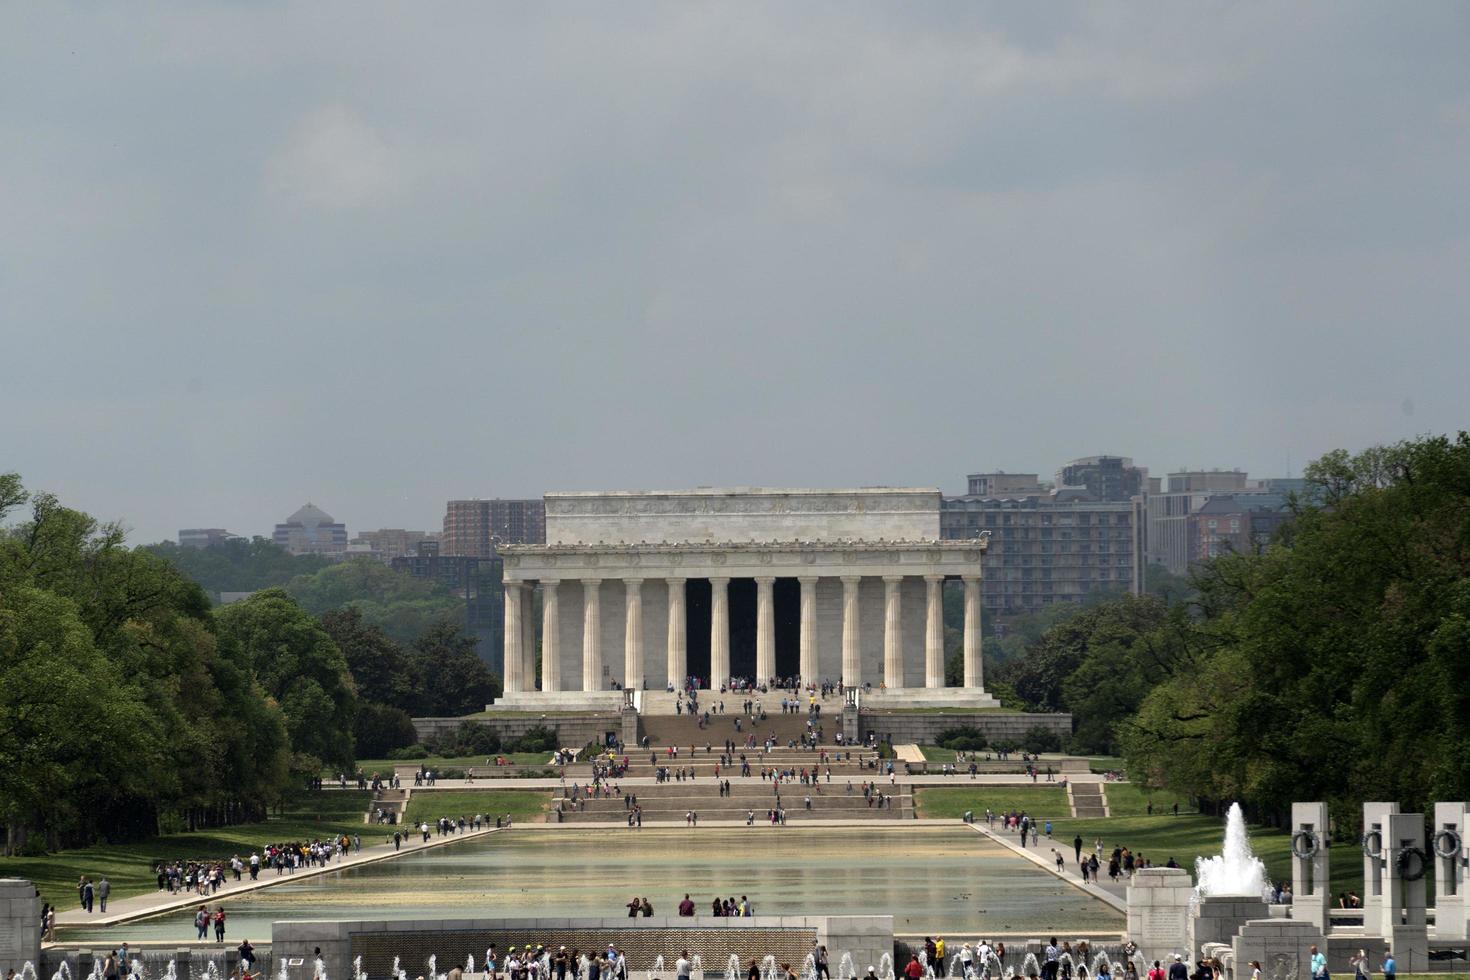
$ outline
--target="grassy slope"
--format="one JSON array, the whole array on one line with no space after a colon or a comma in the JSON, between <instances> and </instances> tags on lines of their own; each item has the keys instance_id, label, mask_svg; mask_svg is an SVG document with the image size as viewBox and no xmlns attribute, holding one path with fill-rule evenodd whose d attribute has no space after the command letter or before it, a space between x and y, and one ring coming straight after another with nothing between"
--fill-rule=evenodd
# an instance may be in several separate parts
<instances>
[{"instance_id":1,"label":"grassy slope","mask_svg":"<svg viewBox=\"0 0 1470 980\"><path fill-rule=\"evenodd\" d=\"M501 790L489 791L467 790L434 790L411 795L406 817L407 822L415 823L424 820L433 822L442 816L467 817L480 813L492 818L497 815L510 814L516 821L525 821L540 817L549 807L551 795L549 790Z\"/></svg>"},{"instance_id":2,"label":"grassy slope","mask_svg":"<svg viewBox=\"0 0 1470 980\"><path fill-rule=\"evenodd\" d=\"M130 844L104 844L37 857L0 858L0 876L32 879L41 890L42 898L63 909L78 906L75 884L83 874L93 879L109 877L114 899L156 891L154 861L178 859L227 859L236 853L247 857L251 850L269 843L317 838L343 833L361 834L367 829L361 820L368 807L368 794L355 791L336 791L314 794L286 806L281 816L259 823L165 836Z\"/></svg>"},{"instance_id":3,"label":"grassy slope","mask_svg":"<svg viewBox=\"0 0 1470 980\"><path fill-rule=\"evenodd\" d=\"M937 787L923 787L915 790L915 798L920 818L959 818L966 809L973 810L979 820L987 807L1000 814L1018 808L1036 815L1041 819L1058 819L1069 814L1065 790L1058 785L1012 786L978 784L973 786Z\"/></svg>"}]
</instances>

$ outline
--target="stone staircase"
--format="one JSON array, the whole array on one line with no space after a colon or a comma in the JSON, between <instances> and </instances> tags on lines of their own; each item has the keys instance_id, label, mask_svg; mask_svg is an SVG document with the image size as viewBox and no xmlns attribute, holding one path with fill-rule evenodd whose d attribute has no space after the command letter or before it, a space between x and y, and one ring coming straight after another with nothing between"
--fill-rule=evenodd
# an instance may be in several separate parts
<instances>
[{"instance_id":1,"label":"stone staircase","mask_svg":"<svg viewBox=\"0 0 1470 980\"><path fill-rule=\"evenodd\" d=\"M383 788L374 793L368 809L364 816L364 823L372 824L376 822L377 811L381 810L392 815L391 819L395 824L402 823L404 814L411 792L411 787L406 785L401 788Z\"/></svg>"},{"instance_id":2,"label":"stone staircase","mask_svg":"<svg viewBox=\"0 0 1470 980\"><path fill-rule=\"evenodd\" d=\"M755 813L755 823L767 823L769 811L778 806L777 786L767 780L731 778L730 796L720 796L717 782L711 778L627 788L641 808L644 822L684 822L690 810L697 813L701 821L745 821L749 812ZM865 801L861 788L863 780L854 776L850 793L847 780L834 774L831 783L821 780L820 789L794 781L780 785L779 805L785 809L788 823L814 819L844 819L885 820L912 819L914 815L912 795L906 786L890 786L879 781L877 790L893 797L891 805L880 808ZM632 804L619 796L574 801L559 797L553 801L552 821L564 823L626 823Z\"/></svg>"},{"instance_id":3,"label":"stone staircase","mask_svg":"<svg viewBox=\"0 0 1470 980\"><path fill-rule=\"evenodd\" d=\"M1103 784L1098 782L1079 783L1068 781L1068 797L1072 816L1078 818L1108 817L1110 814Z\"/></svg>"}]
</instances>

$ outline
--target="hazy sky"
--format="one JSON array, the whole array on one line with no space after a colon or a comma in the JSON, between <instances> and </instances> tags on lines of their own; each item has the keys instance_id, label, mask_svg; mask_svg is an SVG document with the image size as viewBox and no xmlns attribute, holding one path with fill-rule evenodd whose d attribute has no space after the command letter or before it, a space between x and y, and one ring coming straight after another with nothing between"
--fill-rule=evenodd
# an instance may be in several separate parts
<instances>
[{"instance_id":1,"label":"hazy sky","mask_svg":"<svg viewBox=\"0 0 1470 980\"><path fill-rule=\"evenodd\" d=\"M6 4L0 22L0 467L153 541L192 525L263 534L309 498L355 529L439 526L446 498L691 485L934 485L959 493L968 470L1052 471L1070 457L1127 453L1153 471L1221 465L1276 476L1327 450L1470 426L1470 3L836 3L376 4Z\"/></svg>"}]
</instances>

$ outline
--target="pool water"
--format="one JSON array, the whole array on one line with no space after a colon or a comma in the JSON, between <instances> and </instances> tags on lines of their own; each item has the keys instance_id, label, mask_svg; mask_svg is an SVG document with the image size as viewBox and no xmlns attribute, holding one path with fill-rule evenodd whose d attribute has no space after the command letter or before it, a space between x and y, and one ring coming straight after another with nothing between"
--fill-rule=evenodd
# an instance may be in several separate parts
<instances>
[{"instance_id":1,"label":"pool water","mask_svg":"<svg viewBox=\"0 0 1470 980\"><path fill-rule=\"evenodd\" d=\"M269 940L270 924L277 920L622 916L631 897L649 897L656 915L673 915L686 891L705 915L714 896L748 896L759 915L893 914L896 933L957 936L1117 933L1122 927L1122 914L967 828L951 826L926 827L907 824L872 828L774 828L516 830L357 868L289 882L223 902L228 915L226 943ZM192 911L182 910L120 926L65 930L62 941L192 941Z\"/></svg>"}]
</instances>

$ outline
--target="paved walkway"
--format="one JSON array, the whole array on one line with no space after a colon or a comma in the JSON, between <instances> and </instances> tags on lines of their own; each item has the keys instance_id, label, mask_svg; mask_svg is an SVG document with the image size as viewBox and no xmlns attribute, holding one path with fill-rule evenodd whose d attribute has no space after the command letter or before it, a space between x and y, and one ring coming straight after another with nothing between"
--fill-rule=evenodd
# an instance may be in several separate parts
<instances>
[{"instance_id":1,"label":"paved walkway","mask_svg":"<svg viewBox=\"0 0 1470 980\"><path fill-rule=\"evenodd\" d=\"M197 908L201 904L213 905L219 900L286 883L391 859L401 855L420 852L471 838L482 837L499 832L492 826L487 829L442 837L434 836L426 843L415 835L398 850L390 843L366 845L361 850L325 865L299 868L293 873L277 874L274 869L262 869L258 879L252 882L245 871L240 882L233 881L228 875L220 890L205 896L180 892L172 894L156 891L134 897L109 899L107 913L85 913L80 907L59 912L56 917L57 926L95 926L112 925L165 912ZM364 831L375 838L385 829L391 837L392 828L364 825Z\"/></svg>"},{"instance_id":2,"label":"paved walkway","mask_svg":"<svg viewBox=\"0 0 1470 980\"><path fill-rule=\"evenodd\" d=\"M970 825L972 829L998 843L1009 850L1029 860L1050 874L1062 879L1122 912L1126 912L1126 885L1122 883L1105 882L1099 883L1083 882L1077 869L1074 847L1071 843L1048 837L1033 845L1021 846L1019 842L1019 833L997 830L980 822ZM1053 849L1063 854L1066 862L1062 871L1057 871Z\"/></svg>"}]
</instances>

